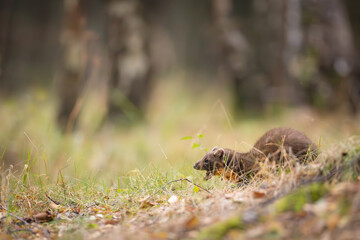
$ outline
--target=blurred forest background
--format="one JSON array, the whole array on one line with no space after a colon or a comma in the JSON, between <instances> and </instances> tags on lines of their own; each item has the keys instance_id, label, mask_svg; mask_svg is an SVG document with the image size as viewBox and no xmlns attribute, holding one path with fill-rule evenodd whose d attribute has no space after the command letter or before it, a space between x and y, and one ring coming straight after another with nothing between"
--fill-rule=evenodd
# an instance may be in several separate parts
<instances>
[{"instance_id":1,"label":"blurred forest background","mask_svg":"<svg viewBox=\"0 0 360 240\"><path fill-rule=\"evenodd\" d=\"M183 165L190 166L202 153L185 152L180 137L193 136L190 146L207 149L218 143L234 147L234 141L245 141L251 144L267 128L284 124L310 132L311 137L318 138L321 132L336 128L337 134L345 131L336 121L322 128L313 121L302 121L299 112L291 113L285 118L264 122L271 114L277 115L284 108L318 112L317 116L338 113L341 119L356 119L360 111L360 0L244 0L240 1L230 0L62 0L0 0L0 148L6 165L20 166L26 159L51 175L68 164L90 165L94 171L124 173L135 167L141 168L154 159L161 165L164 159L173 167L172 160L186 160ZM353 122L345 122L350 136L359 130Z\"/></svg>"}]
</instances>

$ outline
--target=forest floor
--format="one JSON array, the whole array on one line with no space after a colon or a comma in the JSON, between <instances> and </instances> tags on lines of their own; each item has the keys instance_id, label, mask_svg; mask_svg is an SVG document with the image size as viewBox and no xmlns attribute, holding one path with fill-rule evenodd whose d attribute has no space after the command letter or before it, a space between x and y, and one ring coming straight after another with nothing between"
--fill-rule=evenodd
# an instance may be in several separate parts
<instances>
[{"instance_id":1,"label":"forest floor","mask_svg":"<svg viewBox=\"0 0 360 240\"><path fill-rule=\"evenodd\" d=\"M104 122L99 115L99 101L90 102L90 112L85 105L76 130L71 134L64 134L56 127L54 103L45 91L36 91L17 99L5 99L0 106L1 123L0 128L0 239L223 239L267 239L271 238L346 239L360 239L360 136L360 127L356 118L345 114L321 113L305 108L280 110L275 108L259 116L234 119L229 113L227 100L215 100L217 95L228 96L217 90L204 94L200 100L195 93L182 90L174 91L174 82L168 81L157 88L149 104L146 123L131 123L115 121ZM292 164L285 168L278 168L270 164L264 164L260 172L246 185L242 186L214 177L208 181L203 180L205 173L192 168L193 164L215 145L233 148L239 151L247 151L259 136L269 129L278 126L288 126L304 132L321 146L321 153L316 160L305 165Z\"/></svg>"},{"instance_id":2,"label":"forest floor","mask_svg":"<svg viewBox=\"0 0 360 240\"><path fill-rule=\"evenodd\" d=\"M110 189L108 193L93 192L97 187L89 186L90 190L78 189L76 185L68 185L64 182L59 183L54 189L41 190L41 185L31 185L25 182L25 175L11 188L16 188L18 192L8 200L7 205L0 210L0 238L5 239L15 238L42 239L196 239L266 239L271 238L292 239L296 238L321 239L360 239L360 138L353 137L333 149L324 152L314 161L306 165L290 166L286 169L274 169L272 165L262 165L261 176L257 176L247 185L239 187L229 182L225 183L218 179L213 180L212 187L206 190L201 185L195 186L191 180L179 179L154 188L154 192L148 195L140 194L141 186L137 193L126 189ZM14 202L31 215L20 215L8 210ZM156 180L146 179L150 184L157 185ZM30 211L33 205L37 205L37 211ZM10 190L2 189L3 193Z\"/></svg>"}]
</instances>

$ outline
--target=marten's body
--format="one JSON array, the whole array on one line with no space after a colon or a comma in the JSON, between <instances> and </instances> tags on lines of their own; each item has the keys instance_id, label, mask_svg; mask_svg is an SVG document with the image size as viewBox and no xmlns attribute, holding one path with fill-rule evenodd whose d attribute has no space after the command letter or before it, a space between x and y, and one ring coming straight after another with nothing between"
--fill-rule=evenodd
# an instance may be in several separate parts
<instances>
[{"instance_id":1,"label":"marten's body","mask_svg":"<svg viewBox=\"0 0 360 240\"><path fill-rule=\"evenodd\" d=\"M203 170L207 171L205 179L209 179L214 175L222 175L229 180L238 180L242 176L246 175L251 172L256 172L258 169L258 162L267 159L282 164L281 160L282 160L281 154L284 154L284 149L288 155L289 154L297 157L300 162L304 162L307 159L315 159L318 153L318 146L313 142L302 132L289 128L274 128L265 133L255 144L253 148L249 152L241 153L231 149L215 147L212 151L208 153L199 161L193 167L198 170Z\"/></svg>"}]
</instances>

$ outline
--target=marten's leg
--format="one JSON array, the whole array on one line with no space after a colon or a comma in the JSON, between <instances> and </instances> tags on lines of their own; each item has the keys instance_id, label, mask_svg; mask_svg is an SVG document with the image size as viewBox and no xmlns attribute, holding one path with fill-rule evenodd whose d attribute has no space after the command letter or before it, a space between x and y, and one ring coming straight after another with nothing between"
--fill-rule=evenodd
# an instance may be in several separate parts
<instances>
[{"instance_id":1,"label":"marten's leg","mask_svg":"<svg viewBox=\"0 0 360 240\"><path fill-rule=\"evenodd\" d=\"M204 175L204 180L206 180L206 181L212 178L213 175L211 171L207 171L205 177Z\"/></svg>"}]
</instances>

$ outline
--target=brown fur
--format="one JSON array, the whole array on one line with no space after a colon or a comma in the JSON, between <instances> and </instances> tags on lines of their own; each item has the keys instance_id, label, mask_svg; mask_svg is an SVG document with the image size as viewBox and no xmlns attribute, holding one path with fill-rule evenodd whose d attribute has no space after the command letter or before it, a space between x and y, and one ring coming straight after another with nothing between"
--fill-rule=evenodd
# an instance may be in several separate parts
<instances>
[{"instance_id":1,"label":"brown fur","mask_svg":"<svg viewBox=\"0 0 360 240\"><path fill-rule=\"evenodd\" d=\"M294 155L301 163L308 159L312 160L317 157L318 151L317 145L310 140L304 133L290 128L274 128L265 133L254 145L250 151L245 153L241 153L231 149L215 147L193 166L196 170L205 170L206 172L205 180L209 179L214 175L223 175L226 180L239 180L242 175L246 177L249 173L258 171L258 162L267 159L283 165L281 154L285 154L283 150L288 154Z\"/></svg>"}]
</instances>

